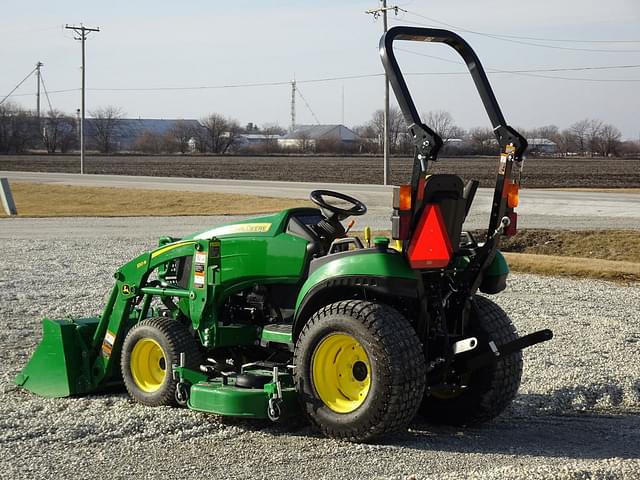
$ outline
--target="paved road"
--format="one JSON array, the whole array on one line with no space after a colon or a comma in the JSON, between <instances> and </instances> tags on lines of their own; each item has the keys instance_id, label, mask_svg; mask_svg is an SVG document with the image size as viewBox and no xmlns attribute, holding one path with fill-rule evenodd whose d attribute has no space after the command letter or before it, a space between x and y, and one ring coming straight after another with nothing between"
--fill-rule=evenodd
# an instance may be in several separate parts
<instances>
[{"instance_id":1,"label":"paved road","mask_svg":"<svg viewBox=\"0 0 640 480\"><path fill-rule=\"evenodd\" d=\"M24 181L41 183L139 188L186 191L240 193L289 198L307 198L310 191L316 188L335 190L350 194L364 201L369 207L369 214L357 224L361 227L368 223L375 229L388 229L392 191L392 187L377 185L312 183L161 177L104 175L85 175L57 173L19 172L0 171L0 177L7 177L11 181ZM537 189L526 189L521 192L521 204L518 210L520 228L603 229L640 229L640 194L630 193L586 192ZM492 191L488 189L479 189L474 205L467 220L466 229L482 228L486 226L491 205ZM213 217L209 222L218 223L230 217ZM194 222L202 226L202 221Z\"/></svg>"}]
</instances>

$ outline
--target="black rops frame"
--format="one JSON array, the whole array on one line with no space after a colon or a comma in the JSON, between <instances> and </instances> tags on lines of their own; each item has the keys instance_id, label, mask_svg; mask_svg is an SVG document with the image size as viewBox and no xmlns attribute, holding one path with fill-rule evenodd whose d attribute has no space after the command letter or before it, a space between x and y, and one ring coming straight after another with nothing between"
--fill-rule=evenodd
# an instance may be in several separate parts
<instances>
[{"instance_id":1,"label":"black rops frame","mask_svg":"<svg viewBox=\"0 0 640 480\"><path fill-rule=\"evenodd\" d=\"M506 164L498 169L498 173L487 237L494 235L506 210L506 203L503 194L505 176L510 176L513 162L520 162L527 147L527 140L514 129L507 125L484 70L477 56L469 44L455 33L447 30L439 29L398 26L390 29L381 37L379 46L382 62L416 147L411 183L412 189L412 199L417 199L417 191L420 178L426 173L429 161L435 161L443 142L436 132L421 121L393 51L393 43L397 40L445 43L457 51L466 63L492 125L494 133L502 152L505 156ZM423 206L414 201L412 206L414 223L418 218L419 209ZM507 146L512 146L511 152L507 152ZM416 226L412 224L411 231Z\"/></svg>"}]
</instances>

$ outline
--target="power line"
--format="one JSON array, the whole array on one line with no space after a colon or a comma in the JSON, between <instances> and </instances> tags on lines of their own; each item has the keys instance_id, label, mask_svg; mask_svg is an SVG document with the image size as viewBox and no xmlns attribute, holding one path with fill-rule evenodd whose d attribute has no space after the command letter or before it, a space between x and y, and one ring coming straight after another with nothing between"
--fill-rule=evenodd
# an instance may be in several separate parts
<instances>
[{"instance_id":1,"label":"power line","mask_svg":"<svg viewBox=\"0 0 640 480\"><path fill-rule=\"evenodd\" d=\"M42 73L40 73L40 81L42 84L43 89L45 93L45 97L46 97L49 108L50 116L53 116L53 108L50 99L49 94L46 87Z\"/></svg>"},{"instance_id":2,"label":"power line","mask_svg":"<svg viewBox=\"0 0 640 480\"><path fill-rule=\"evenodd\" d=\"M538 72L544 73L545 72L582 71L617 69L623 69L640 68L640 64L632 64L630 65L600 66L582 67L569 67L549 68L527 69L512 70L506 69L498 69L494 67L489 67L485 70L490 73L512 74L542 78L565 80L569 80L595 82L640 82L640 79L592 79L546 75L539 75ZM463 63L445 58L405 49L397 48L398 50L415 55L440 60L449 63L463 65ZM459 72L430 72L406 73L407 76L416 75L467 75L468 71L461 71Z\"/></svg>"},{"instance_id":3,"label":"power line","mask_svg":"<svg viewBox=\"0 0 640 480\"><path fill-rule=\"evenodd\" d=\"M472 30L445 22L410 11L405 10L406 13L420 18L464 32L513 43L544 48L564 50L589 52L608 53L638 53L640 50L625 50L603 49L582 48L551 45L540 44L518 39L520 37L514 36L509 36L489 33ZM416 22L410 22L420 24ZM638 43L634 41L633 43Z\"/></svg>"},{"instance_id":4,"label":"power line","mask_svg":"<svg viewBox=\"0 0 640 480\"><path fill-rule=\"evenodd\" d=\"M291 85L291 81L276 81L272 82L228 84L222 85L175 87L148 87L116 88L87 88L88 91L107 92L136 92L204 90L242 88ZM505 69L498 69L494 67L487 67L487 71L491 73L517 74L555 72L584 71L595 71L640 68L640 64L629 64L627 65L595 66L575 67L551 67L513 70ZM382 77L385 73L372 73L301 80L296 80L296 84L307 84L378 77ZM458 65L464 65L462 62L397 47L396 50L415 55L434 59ZM414 72L404 73L408 76L468 75L468 71L458 72ZM611 81L611 79L584 79L563 77L548 76L544 78L567 80L604 81ZM66 89L49 90L48 94L68 93L81 91L81 87ZM9 95L15 97L34 96L36 92ZM617 79L613 81L628 82L636 82L640 79ZM28 79L27 76L21 83ZM34 69L29 75L34 73Z\"/></svg>"},{"instance_id":5,"label":"power line","mask_svg":"<svg viewBox=\"0 0 640 480\"><path fill-rule=\"evenodd\" d=\"M534 37L514 35L480 32L465 30L470 33L483 33L497 37L511 38L515 39L539 41L565 43L608 44L615 44L640 43L640 40L595 40L573 39L562 39L552 38ZM434 19L430 19L431 21L462 30L462 27L456 27ZM402 22L412 23L412 24L424 26L423 24L411 21L403 17ZM403 10L404 12L418 16L421 16L414 12ZM422 15L422 18L428 19L428 18Z\"/></svg>"},{"instance_id":6,"label":"power line","mask_svg":"<svg viewBox=\"0 0 640 480\"><path fill-rule=\"evenodd\" d=\"M144 87L130 88L126 87L122 88L89 88L90 91L133 91L169 91L192 90L207 90L237 88L249 88L258 87L291 85L291 81L275 81L273 82L243 83L235 84L210 85L198 86L176 87ZM300 80L296 80L296 84L303 84L329 82L383 76L383 73L377 73L373 74L360 74L343 76L325 77L314 79Z\"/></svg>"},{"instance_id":7,"label":"power line","mask_svg":"<svg viewBox=\"0 0 640 480\"><path fill-rule=\"evenodd\" d=\"M0 105L6 101L12 94L14 92L38 69L38 67L36 66L35 68L28 73L26 77L17 84L9 94L8 94L0 101Z\"/></svg>"},{"instance_id":8,"label":"power line","mask_svg":"<svg viewBox=\"0 0 640 480\"><path fill-rule=\"evenodd\" d=\"M136 92L204 90L259 87L291 85L291 81L277 81L273 82L228 84L224 85L173 87L143 87L121 88L87 88L88 91L109 92ZM511 70L507 69L498 69L494 67L487 67L488 73L521 74L555 72L586 71L595 71L640 68L640 64L630 64L626 65L596 66L574 67L555 67ZM385 73L372 73L343 76L328 77L303 80L296 80L296 84L307 84L367 78L382 77ZM462 62L397 47L396 50L419 56L436 59L441 61L458 65L464 65ZM580 80L597 82L601 81L634 82L640 81L640 79L585 79L565 77L548 76L544 78L566 80ZM404 74L410 76L467 75L468 71L458 72L410 72ZM67 93L80 91L80 88L49 90L49 94ZM14 97L33 96L36 92L11 95Z\"/></svg>"},{"instance_id":9,"label":"power line","mask_svg":"<svg viewBox=\"0 0 640 480\"><path fill-rule=\"evenodd\" d=\"M504 34L492 34L499 37L520 39L538 41L554 42L565 43L596 43L613 44L636 43L640 43L640 40L596 40L564 39L546 38L536 37L520 36Z\"/></svg>"},{"instance_id":10,"label":"power line","mask_svg":"<svg viewBox=\"0 0 640 480\"><path fill-rule=\"evenodd\" d=\"M298 86L296 90L298 94L303 101L307 108L310 112L318 125L320 124L320 122L303 95Z\"/></svg>"}]
</instances>

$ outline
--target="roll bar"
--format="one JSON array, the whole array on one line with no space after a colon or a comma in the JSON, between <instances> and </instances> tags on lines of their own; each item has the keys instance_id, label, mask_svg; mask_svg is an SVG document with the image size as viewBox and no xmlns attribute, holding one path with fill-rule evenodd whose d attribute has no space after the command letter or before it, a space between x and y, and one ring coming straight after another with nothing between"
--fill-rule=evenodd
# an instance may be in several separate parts
<instances>
[{"instance_id":1,"label":"roll bar","mask_svg":"<svg viewBox=\"0 0 640 480\"><path fill-rule=\"evenodd\" d=\"M421 121L398 63L392 46L396 40L444 43L452 47L463 59L468 68L489 118L503 157L504 164L498 170L488 234L492 236L506 210L503 195L505 178L511 175L512 162L520 162L527 147L527 140L507 124L493 92L481 62L469 44L457 34L448 30L416 27L396 26L388 30L380 39L379 47L381 59L416 148L411 184L412 188L412 196L415 200L420 180L426 173L429 161L435 161L443 142L439 135ZM414 215L419 205L414 207Z\"/></svg>"},{"instance_id":2,"label":"roll bar","mask_svg":"<svg viewBox=\"0 0 640 480\"><path fill-rule=\"evenodd\" d=\"M434 42L447 44L457 51L466 63L492 125L497 140L503 151L508 144L513 144L517 151L523 152L527 145L526 139L507 124L490 85L482 64L469 44L455 33L447 30L439 29L399 26L390 28L382 37L380 41L380 53L383 65L388 76L401 110L410 129L424 130L428 137L433 137L436 143L441 147L442 142L434 138L438 135L421 122L396 58L393 48L394 41L398 40L411 41Z\"/></svg>"}]
</instances>

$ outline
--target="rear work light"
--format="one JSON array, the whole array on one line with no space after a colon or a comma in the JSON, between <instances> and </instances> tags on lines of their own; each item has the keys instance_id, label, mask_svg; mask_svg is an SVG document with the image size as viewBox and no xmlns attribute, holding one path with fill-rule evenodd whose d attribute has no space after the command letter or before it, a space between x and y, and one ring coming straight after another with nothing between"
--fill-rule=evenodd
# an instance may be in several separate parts
<instances>
[{"instance_id":1,"label":"rear work light","mask_svg":"<svg viewBox=\"0 0 640 480\"><path fill-rule=\"evenodd\" d=\"M412 237L408 250L407 255L411 268L416 269L422 269L443 268L447 266L451 259L453 251L439 205L435 204L426 205L418 225Z\"/></svg>"},{"instance_id":2,"label":"rear work light","mask_svg":"<svg viewBox=\"0 0 640 480\"><path fill-rule=\"evenodd\" d=\"M519 185L516 183L507 183L505 187L505 193L507 200L507 206L510 208L516 208L519 203Z\"/></svg>"},{"instance_id":3,"label":"rear work light","mask_svg":"<svg viewBox=\"0 0 640 480\"><path fill-rule=\"evenodd\" d=\"M406 211L411 209L411 185L402 185L399 189L399 210Z\"/></svg>"},{"instance_id":4,"label":"rear work light","mask_svg":"<svg viewBox=\"0 0 640 480\"><path fill-rule=\"evenodd\" d=\"M392 217L392 238L396 240L407 240L408 238L411 221L412 217L411 213L412 201L412 191L410 185L402 185L402 186L394 188L393 195L393 209L394 209Z\"/></svg>"}]
</instances>

